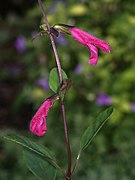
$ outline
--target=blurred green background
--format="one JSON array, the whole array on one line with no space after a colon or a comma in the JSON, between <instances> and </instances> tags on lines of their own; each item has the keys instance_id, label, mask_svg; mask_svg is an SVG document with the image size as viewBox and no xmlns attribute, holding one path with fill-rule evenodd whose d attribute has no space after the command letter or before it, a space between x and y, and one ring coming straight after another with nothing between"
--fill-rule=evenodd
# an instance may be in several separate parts
<instances>
[{"instance_id":1,"label":"blurred green background","mask_svg":"<svg viewBox=\"0 0 135 180\"><path fill-rule=\"evenodd\" d=\"M74 175L74 179L81 180L131 180L135 179L135 95L135 0L63 0L46 0L43 4L47 12L47 15L50 25L61 23L73 25L109 42L112 48L111 54L104 53L99 50L99 63L94 67L88 65L89 53L87 48L77 43L69 36L61 36L55 40L63 69L73 81L73 85L66 98L66 108L72 152L74 161L78 151L79 141L83 132L93 118L108 105L113 104L115 111L112 116L102 130L96 137L90 147L82 154L76 174ZM66 157L65 140L63 132L63 125L61 117L61 111L57 102L50 111L47 120L48 133L41 138L36 137L29 132L29 124L32 117L40 105L48 96L52 95L47 83L49 71L56 65L49 38L46 36L37 38L32 43L32 37L39 32L39 25L43 23L42 14L36 1L14 0L1 1L0 10L0 136L9 133L16 133L25 135L41 142L54 151L61 166L66 167L67 160ZM0 180L21 180L25 179L30 180L37 180L28 170L22 157L21 148L12 143L0 141ZM57 179L62 179L59 173Z\"/></svg>"}]
</instances>

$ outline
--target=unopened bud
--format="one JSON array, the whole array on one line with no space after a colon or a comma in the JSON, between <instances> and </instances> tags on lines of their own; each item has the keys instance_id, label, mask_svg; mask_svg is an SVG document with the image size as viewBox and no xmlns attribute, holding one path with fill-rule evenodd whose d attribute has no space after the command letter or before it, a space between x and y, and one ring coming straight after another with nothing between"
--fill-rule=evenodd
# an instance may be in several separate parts
<instances>
[{"instance_id":1,"label":"unopened bud","mask_svg":"<svg viewBox=\"0 0 135 180\"><path fill-rule=\"evenodd\" d=\"M75 26L72 26L64 24L56 24L52 27L54 28L61 33L67 34L71 34L70 31L70 29L74 27Z\"/></svg>"}]
</instances>

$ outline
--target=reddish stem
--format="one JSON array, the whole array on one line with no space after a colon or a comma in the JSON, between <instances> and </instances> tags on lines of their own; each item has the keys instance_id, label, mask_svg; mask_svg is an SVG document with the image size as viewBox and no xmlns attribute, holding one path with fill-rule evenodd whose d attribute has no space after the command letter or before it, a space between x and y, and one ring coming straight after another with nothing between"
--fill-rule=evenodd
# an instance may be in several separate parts
<instances>
[{"instance_id":1,"label":"reddish stem","mask_svg":"<svg viewBox=\"0 0 135 180\"><path fill-rule=\"evenodd\" d=\"M62 114L64 123L64 127L66 142L67 147L68 159L68 168L66 176L66 180L71 180L71 152L69 139L68 135L68 131L66 119L65 106L63 102L61 102Z\"/></svg>"},{"instance_id":2,"label":"reddish stem","mask_svg":"<svg viewBox=\"0 0 135 180\"><path fill-rule=\"evenodd\" d=\"M46 14L42 5L42 4L41 0L38 0L38 3L41 9L42 13L44 17L45 23L48 31L50 31L50 27L48 22Z\"/></svg>"},{"instance_id":3,"label":"reddish stem","mask_svg":"<svg viewBox=\"0 0 135 180\"><path fill-rule=\"evenodd\" d=\"M68 157L68 168L67 173L65 178L67 179L65 180L71 180L71 155L70 144L68 135L68 131L66 119L65 106L63 102L61 102L62 116L63 117L64 129L65 134L66 142ZM63 80L62 71L60 62L57 51L53 37L51 34L51 32L50 34L50 38L53 49L53 50L55 57L57 65L59 75L60 83L61 84ZM46 14L43 8L41 0L38 0L39 5L42 11L42 15L43 14L46 25L48 32L50 32L50 26L49 25L46 15Z\"/></svg>"},{"instance_id":4,"label":"reddish stem","mask_svg":"<svg viewBox=\"0 0 135 180\"><path fill-rule=\"evenodd\" d=\"M61 85L63 79L62 74L62 70L60 62L56 48L54 40L52 34L51 36L51 32L49 35L50 35L50 38L54 53L57 65L58 69L59 76L60 82ZM50 32L50 27L48 22L46 14L42 5L42 4L41 0L38 0L39 5L42 11L42 13L44 17L45 22L48 32Z\"/></svg>"},{"instance_id":5,"label":"reddish stem","mask_svg":"<svg viewBox=\"0 0 135 180\"><path fill-rule=\"evenodd\" d=\"M53 50L55 57L57 65L59 76L60 84L62 84L63 79L61 66L60 62L56 48L54 40L52 35L50 33L50 38L53 49Z\"/></svg>"}]
</instances>

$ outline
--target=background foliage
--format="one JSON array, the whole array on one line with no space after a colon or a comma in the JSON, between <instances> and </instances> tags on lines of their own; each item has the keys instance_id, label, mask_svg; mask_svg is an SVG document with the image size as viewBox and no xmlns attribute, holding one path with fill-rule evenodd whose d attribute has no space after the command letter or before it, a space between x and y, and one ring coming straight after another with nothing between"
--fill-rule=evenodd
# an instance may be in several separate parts
<instances>
[{"instance_id":1,"label":"background foliage","mask_svg":"<svg viewBox=\"0 0 135 180\"><path fill-rule=\"evenodd\" d=\"M135 135L135 125L134 120L135 114L135 78L134 74L135 70L135 53L134 49L135 45L135 35L134 31L135 27L135 2L132 0L125 1L119 0L96 0L92 1L86 0L81 0L55 1L49 0L44 2L50 24L60 23L71 24L109 42L112 48L112 54L99 53L99 62L95 68L88 65L89 53L87 49L76 42L69 36L64 37L62 36L55 40L63 68L73 81L73 85L66 99L66 106L69 131L73 157L77 155L80 138L83 131L102 109L111 104L115 107L115 111L113 115L88 149L83 153L79 164L78 171L75 175L75 179L86 180L92 179L111 180L122 179L127 180L135 178L135 151L134 153L135 143L134 139ZM13 0L1 1L0 12L0 136L12 132L29 136L45 144L56 153L57 158L62 166L66 165L64 137L60 111L57 102L50 111L47 122L48 130L47 134L43 138L39 138L29 133L29 122L40 104L45 99L52 94L48 87L47 83L49 70L56 66L50 42L47 36L37 38L33 43L31 39L39 30L39 26L43 21L41 12L36 1ZM21 180L25 178L29 180L36 179L27 169L23 160L20 147L8 142L8 143L2 141L0 144L0 179L5 180L9 179L14 180Z\"/></svg>"}]
</instances>

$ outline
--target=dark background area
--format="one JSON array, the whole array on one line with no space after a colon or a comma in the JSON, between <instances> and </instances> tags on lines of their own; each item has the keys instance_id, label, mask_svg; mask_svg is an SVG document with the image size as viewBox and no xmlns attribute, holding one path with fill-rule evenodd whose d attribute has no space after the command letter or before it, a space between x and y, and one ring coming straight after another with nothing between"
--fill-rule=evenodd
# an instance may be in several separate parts
<instances>
[{"instance_id":1,"label":"dark background area","mask_svg":"<svg viewBox=\"0 0 135 180\"><path fill-rule=\"evenodd\" d=\"M75 175L74 179L81 180L96 180L100 178L102 180L118 180L116 179L130 180L135 179L135 154L134 150L135 146L135 75L135 53L134 49L135 45L135 2L131 0L127 1L117 0L98 0L92 1L84 0L54 1L51 0L42 2L47 12L47 16L50 24L63 23L73 25L109 42L112 48L111 54L104 53L99 50L99 63L94 67L88 65L89 53L87 48L79 44L69 36L61 36L55 40L60 59L64 70L73 81L73 85L66 98L66 108L73 159L74 160L77 155L80 137L90 121L96 117L98 113L105 109L109 105L113 105L115 109L113 115L94 140L90 147L83 153L79 163L78 170ZM40 31L39 26L43 23L42 14L36 1L13 0L1 1L0 10L0 136L9 133L13 133L22 134L41 142L54 151L59 162L64 168L66 165L66 157L65 141L63 133L63 127L60 109L57 102L50 111L47 120L47 134L41 138L36 137L29 132L29 124L32 117L40 105L48 96L52 95L47 82L50 70L56 66L50 42L48 36L40 37L32 41L32 37ZM20 147L8 142L0 141L0 179L5 180L20 180L24 179L32 180L36 179L29 171L26 167L25 162L23 161ZM60 175L58 173L58 179L62 179Z\"/></svg>"}]
</instances>

